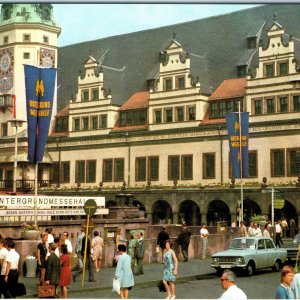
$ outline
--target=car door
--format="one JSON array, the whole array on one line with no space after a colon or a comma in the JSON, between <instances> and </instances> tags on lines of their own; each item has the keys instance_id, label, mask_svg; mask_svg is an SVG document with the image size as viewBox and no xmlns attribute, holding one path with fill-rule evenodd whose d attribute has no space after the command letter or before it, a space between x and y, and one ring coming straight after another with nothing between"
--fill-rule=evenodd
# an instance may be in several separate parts
<instances>
[{"instance_id":1,"label":"car door","mask_svg":"<svg viewBox=\"0 0 300 300\"><path fill-rule=\"evenodd\" d=\"M270 240L266 239L267 258L268 260L268 267L271 266L273 266L276 258L277 256L277 251L275 246L272 240Z\"/></svg>"},{"instance_id":2,"label":"car door","mask_svg":"<svg viewBox=\"0 0 300 300\"><path fill-rule=\"evenodd\" d=\"M265 240L263 239L259 239L257 242L257 247L256 264L256 268L263 268L267 266L268 266L267 250L266 249Z\"/></svg>"}]
</instances>

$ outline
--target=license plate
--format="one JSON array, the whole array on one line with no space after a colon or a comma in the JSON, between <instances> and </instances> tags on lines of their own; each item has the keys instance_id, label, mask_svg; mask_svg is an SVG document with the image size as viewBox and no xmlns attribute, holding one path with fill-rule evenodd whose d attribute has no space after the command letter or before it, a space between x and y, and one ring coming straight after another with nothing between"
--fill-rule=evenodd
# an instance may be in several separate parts
<instances>
[{"instance_id":1,"label":"license plate","mask_svg":"<svg viewBox=\"0 0 300 300\"><path fill-rule=\"evenodd\" d=\"M228 269L232 267L231 265L221 265L221 268L227 268L225 269L229 268Z\"/></svg>"}]
</instances>

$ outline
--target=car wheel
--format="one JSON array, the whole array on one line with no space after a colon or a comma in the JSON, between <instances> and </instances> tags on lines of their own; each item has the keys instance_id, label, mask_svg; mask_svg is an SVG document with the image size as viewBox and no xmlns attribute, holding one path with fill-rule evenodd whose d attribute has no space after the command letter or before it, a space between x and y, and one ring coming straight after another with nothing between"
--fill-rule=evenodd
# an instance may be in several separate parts
<instances>
[{"instance_id":1,"label":"car wheel","mask_svg":"<svg viewBox=\"0 0 300 300\"><path fill-rule=\"evenodd\" d=\"M281 262L278 260L276 260L273 267L272 266L272 270L278 272L279 271L281 266Z\"/></svg>"},{"instance_id":2,"label":"car wheel","mask_svg":"<svg viewBox=\"0 0 300 300\"><path fill-rule=\"evenodd\" d=\"M252 276L253 275L255 271L255 267L253 262L249 262L249 263L246 268L246 272L248 276Z\"/></svg>"}]
</instances>

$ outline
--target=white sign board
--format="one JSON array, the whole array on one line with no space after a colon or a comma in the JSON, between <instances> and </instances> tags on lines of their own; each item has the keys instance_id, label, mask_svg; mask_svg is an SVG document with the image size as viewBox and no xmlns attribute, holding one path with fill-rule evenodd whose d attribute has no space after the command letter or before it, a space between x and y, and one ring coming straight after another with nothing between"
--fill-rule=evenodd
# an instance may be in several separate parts
<instances>
[{"instance_id":1,"label":"white sign board","mask_svg":"<svg viewBox=\"0 0 300 300\"><path fill-rule=\"evenodd\" d=\"M48 216L63 215L67 216L78 215L85 215L85 213L83 209L75 209L69 208L71 209L38 209L36 213L37 216ZM12 217L19 216L34 216L36 212L32 209L25 210L23 209L16 209L12 210L0 209L0 216ZM104 215L108 214L108 209L102 208L98 208L95 214L96 215Z\"/></svg>"},{"instance_id":2,"label":"white sign board","mask_svg":"<svg viewBox=\"0 0 300 300\"><path fill-rule=\"evenodd\" d=\"M43 195L41 196L37 196L37 208L49 207L83 207L85 202L90 199L96 200L97 207L105 207L105 197L89 197L55 196L47 196ZM3 206L11 208L33 208L35 204L35 195L15 195L17 196L11 195L0 195L0 207Z\"/></svg>"}]
</instances>

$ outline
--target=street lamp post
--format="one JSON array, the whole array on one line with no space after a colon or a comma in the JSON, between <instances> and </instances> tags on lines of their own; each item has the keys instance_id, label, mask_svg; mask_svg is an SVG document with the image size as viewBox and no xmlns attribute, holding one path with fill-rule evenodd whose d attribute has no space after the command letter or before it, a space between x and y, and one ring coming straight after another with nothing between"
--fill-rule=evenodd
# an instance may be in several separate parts
<instances>
[{"instance_id":1,"label":"street lamp post","mask_svg":"<svg viewBox=\"0 0 300 300\"><path fill-rule=\"evenodd\" d=\"M59 162L58 169L58 187L60 187L61 181L61 142L59 137L56 138L56 143L58 150L59 157L58 158Z\"/></svg>"},{"instance_id":2,"label":"street lamp post","mask_svg":"<svg viewBox=\"0 0 300 300\"><path fill-rule=\"evenodd\" d=\"M13 193L16 193L16 189L17 175L17 156L18 138L18 127L22 127L24 122L27 122L23 120L12 119L12 120L7 121L10 122L12 127L15 127L15 146L14 163L13 181Z\"/></svg>"}]
</instances>

